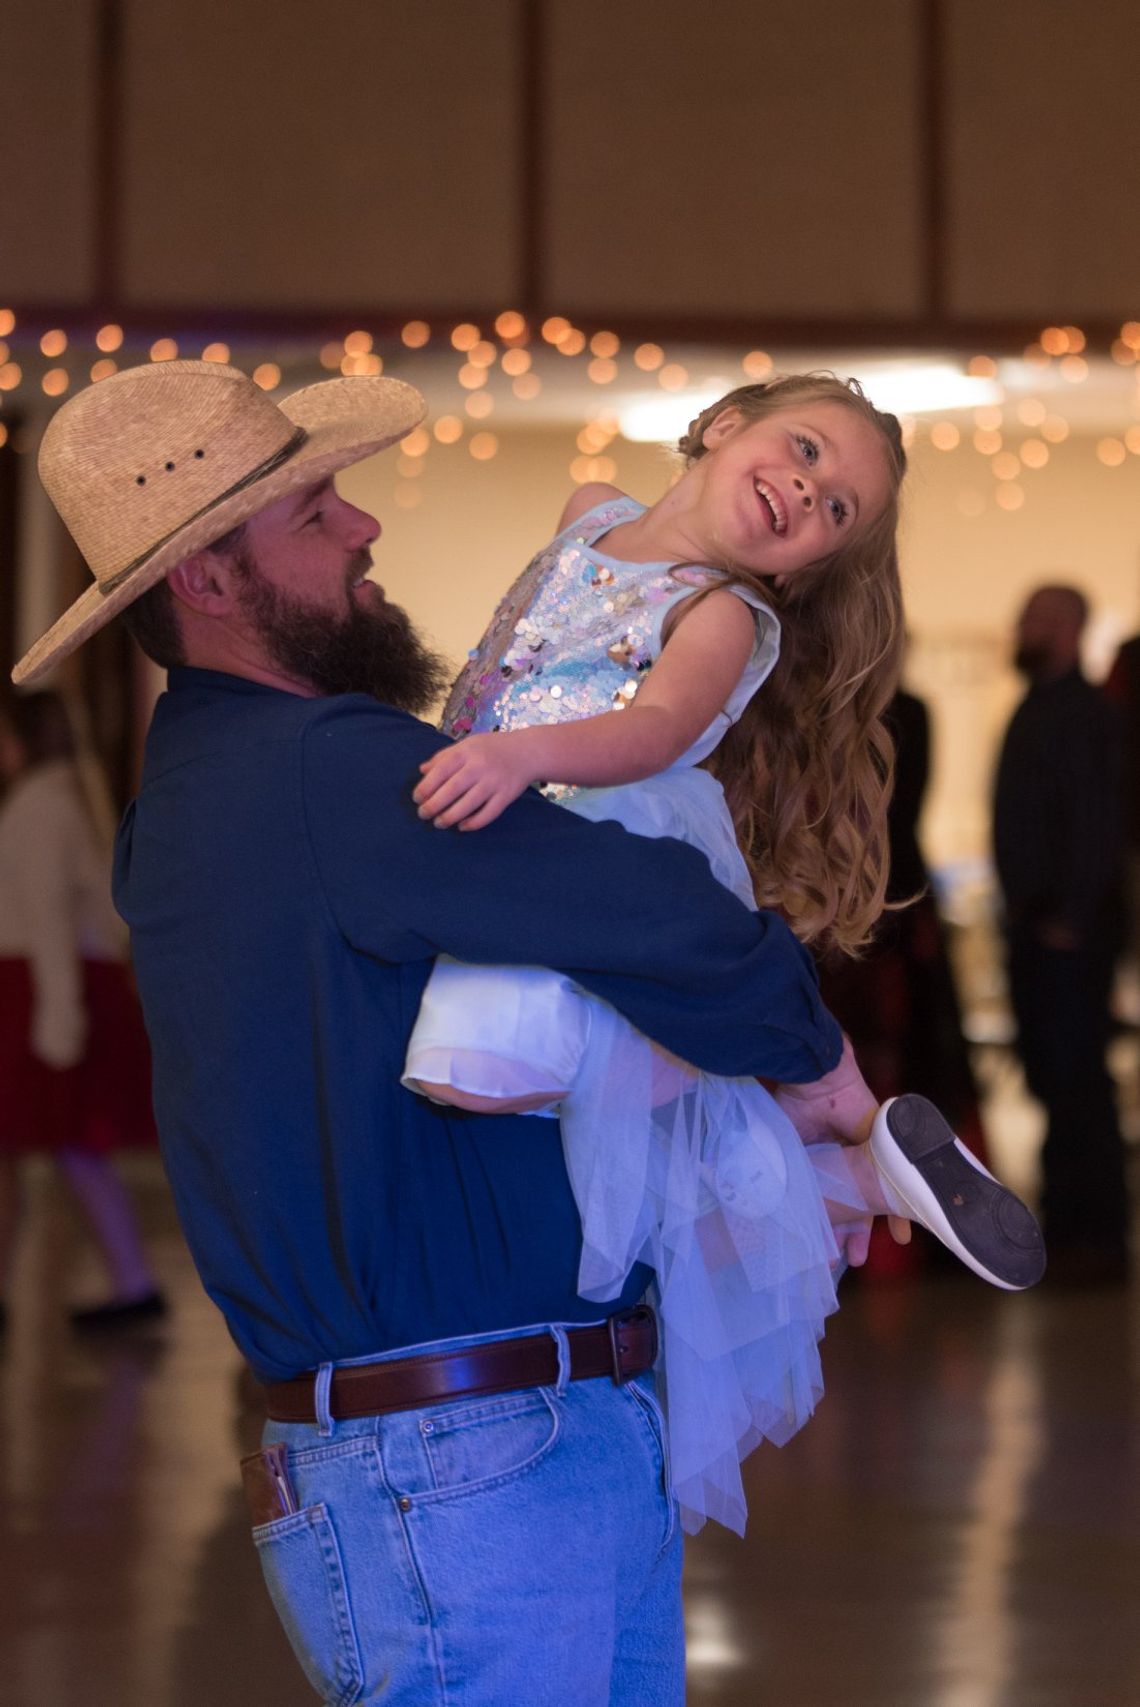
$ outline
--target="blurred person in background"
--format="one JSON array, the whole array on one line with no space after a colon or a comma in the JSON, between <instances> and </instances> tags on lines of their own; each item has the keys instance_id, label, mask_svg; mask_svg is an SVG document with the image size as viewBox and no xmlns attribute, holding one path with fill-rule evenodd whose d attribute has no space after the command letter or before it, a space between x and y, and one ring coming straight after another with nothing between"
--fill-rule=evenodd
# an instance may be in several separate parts
<instances>
[{"instance_id":1,"label":"blurred person in background","mask_svg":"<svg viewBox=\"0 0 1140 1707\"><path fill-rule=\"evenodd\" d=\"M1119 711L1123 751L1122 780L1123 828L1125 847L1125 893L1128 955L1136 972L1140 975L1140 633L1122 642L1104 685L1104 694Z\"/></svg>"},{"instance_id":2,"label":"blurred person in background","mask_svg":"<svg viewBox=\"0 0 1140 1707\"><path fill-rule=\"evenodd\" d=\"M859 959L825 956L819 973L825 1001L850 1037L869 1085L880 1102L910 1090L936 1102L960 1138L984 1163L987 1158L977 1090L965 1040L945 931L917 834L929 779L931 748L930 716L924 700L900 687L888 706L883 718L895 742L895 782L888 810L890 873L886 894L887 906L867 953ZM911 1272L927 1257L940 1261L941 1247L921 1235L910 1245L900 1245L875 1228L866 1273Z\"/></svg>"},{"instance_id":3,"label":"blurred person in background","mask_svg":"<svg viewBox=\"0 0 1140 1707\"><path fill-rule=\"evenodd\" d=\"M149 1099L149 1057L140 1012L127 965L125 932L113 909L110 891L110 850L103 847L80 779L74 737L64 700L52 691L11 697L0 712L0 773L6 786L0 809L0 1303L6 1294L24 1202L21 1161L31 1152L49 1153L70 1187L99 1246L109 1274L111 1295L101 1304L71 1312L77 1328L106 1328L160 1315L166 1307L144 1250L128 1192L107 1158L118 1146L156 1143Z\"/></svg>"},{"instance_id":4,"label":"blurred person in background","mask_svg":"<svg viewBox=\"0 0 1140 1707\"><path fill-rule=\"evenodd\" d=\"M1029 1089L1044 1106L1048 1124L1042 1155L1043 1209L1051 1277L1076 1284L1122 1281L1129 1273L1129 1221L1124 1152L1113 1083L1106 1064L1113 966L1123 940L1121 873L1123 849L1120 725L1115 710L1081 673L1080 644L1088 613L1087 599L1072 585L1045 585L1032 592L1017 621L1015 664L1030 686L1007 728L997 771L994 816L995 859L1005 905L1010 987L1020 1055Z\"/></svg>"}]
</instances>

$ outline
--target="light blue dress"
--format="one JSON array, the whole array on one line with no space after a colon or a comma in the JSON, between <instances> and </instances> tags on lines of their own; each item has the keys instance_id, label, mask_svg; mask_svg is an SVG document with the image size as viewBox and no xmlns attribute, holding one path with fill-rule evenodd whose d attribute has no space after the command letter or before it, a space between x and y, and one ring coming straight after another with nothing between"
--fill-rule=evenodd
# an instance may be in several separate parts
<instances>
[{"instance_id":1,"label":"light blue dress","mask_svg":"<svg viewBox=\"0 0 1140 1707\"><path fill-rule=\"evenodd\" d=\"M742 1533L746 1512L739 1463L764 1437L782 1444L806 1421L823 1389L818 1347L826 1317L835 1307L836 1244L824 1206L820 1180L835 1172L835 1146L805 1148L777 1104L755 1080L711 1077L668 1055L568 978L545 969L483 968L441 960L428 983L406 1062L405 1083L434 1082L490 1097L545 1093L560 1120L567 1165L584 1228L579 1292L601 1303L616 1296L635 1261L650 1263L663 1342L659 1370L669 1422L673 1482L686 1528L693 1532L709 1515ZM644 506L625 498L598 506L554 538L511 587L450 695L443 726L456 736L580 718L628 706L661 649L665 618L711 571L619 560L598 545L608 530L643 513ZM581 816L616 820L638 834L675 836L703 850L717 878L751 907L754 894L720 784L700 766L769 674L779 654L779 620L755 592L733 587L755 612L757 642L730 701L689 751L663 774L604 791L554 787L547 791ZM847 1202L841 1165L826 1195ZM614 882L636 881L634 861Z\"/></svg>"}]
</instances>

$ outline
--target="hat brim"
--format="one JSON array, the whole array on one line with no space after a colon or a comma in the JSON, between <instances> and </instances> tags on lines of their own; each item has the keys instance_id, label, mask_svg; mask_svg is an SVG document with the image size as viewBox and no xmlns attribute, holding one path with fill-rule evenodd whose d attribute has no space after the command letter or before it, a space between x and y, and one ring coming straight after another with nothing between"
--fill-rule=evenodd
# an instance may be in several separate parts
<instances>
[{"instance_id":1,"label":"hat brim","mask_svg":"<svg viewBox=\"0 0 1140 1707\"><path fill-rule=\"evenodd\" d=\"M282 401L282 412L308 435L296 454L268 474L195 517L140 561L126 578L106 592L97 584L88 589L25 654L11 673L16 685L29 684L44 675L162 578L170 568L277 501L385 449L408 434L426 415L426 402L416 388L395 379L362 377L326 380L307 387Z\"/></svg>"}]
</instances>

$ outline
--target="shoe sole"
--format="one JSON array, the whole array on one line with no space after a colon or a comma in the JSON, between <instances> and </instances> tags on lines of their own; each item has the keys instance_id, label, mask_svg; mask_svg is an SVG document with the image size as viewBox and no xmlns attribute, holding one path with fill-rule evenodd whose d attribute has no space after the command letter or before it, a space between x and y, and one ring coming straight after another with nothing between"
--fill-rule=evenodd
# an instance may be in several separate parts
<instances>
[{"instance_id":1,"label":"shoe sole","mask_svg":"<svg viewBox=\"0 0 1140 1707\"><path fill-rule=\"evenodd\" d=\"M870 1141L876 1165L919 1222L935 1235L981 1278L1005 1290L1023 1290L1039 1282L1045 1272L1046 1258L1042 1231L1026 1206L984 1168L959 1141L935 1106L923 1097L909 1093L884 1103L876 1118Z\"/></svg>"}]
</instances>

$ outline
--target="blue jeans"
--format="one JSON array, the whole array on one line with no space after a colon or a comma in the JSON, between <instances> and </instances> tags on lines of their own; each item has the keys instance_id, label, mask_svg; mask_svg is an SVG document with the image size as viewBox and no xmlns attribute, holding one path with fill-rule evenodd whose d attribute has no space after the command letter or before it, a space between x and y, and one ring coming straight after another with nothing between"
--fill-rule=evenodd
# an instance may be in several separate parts
<instances>
[{"instance_id":1,"label":"blue jeans","mask_svg":"<svg viewBox=\"0 0 1140 1707\"><path fill-rule=\"evenodd\" d=\"M684 1655L680 1590L681 1537L668 1487L663 1425L650 1374L616 1387L608 1377L437 1403L423 1409L332 1424L267 1424L264 1441L285 1443L299 1511L253 1530L270 1595L311 1684L329 1705L383 1702L393 1707L680 1707L684 1699ZM509 1336L490 1334L442 1342L456 1347Z\"/></svg>"}]
</instances>

